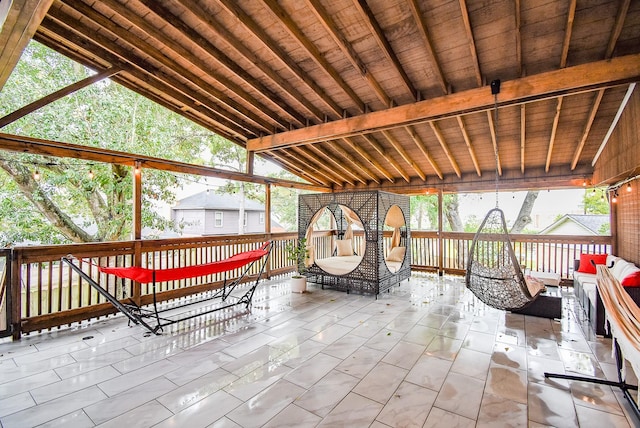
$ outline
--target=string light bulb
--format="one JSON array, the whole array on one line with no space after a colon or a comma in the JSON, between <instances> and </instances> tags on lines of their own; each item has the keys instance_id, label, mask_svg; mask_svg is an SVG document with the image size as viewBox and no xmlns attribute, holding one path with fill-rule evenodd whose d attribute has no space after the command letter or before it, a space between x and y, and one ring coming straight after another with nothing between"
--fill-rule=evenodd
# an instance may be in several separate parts
<instances>
[{"instance_id":1,"label":"string light bulb","mask_svg":"<svg viewBox=\"0 0 640 428\"><path fill-rule=\"evenodd\" d=\"M587 186L587 182L586 179L583 179L583 181L582 186L585 187Z\"/></svg>"},{"instance_id":2,"label":"string light bulb","mask_svg":"<svg viewBox=\"0 0 640 428\"><path fill-rule=\"evenodd\" d=\"M40 180L40 174L38 170L36 169L33 175L34 180L36 180L36 181Z\"/></svg>"},{"instance_id":3,"label":"string light bulb","mask_svg":"<svg viewBox=\"0 0 640 428\"><path fill-rule=\"evenodd\" d=\"M626 188L627 192L631 192L632 190L632 188L630 182L629 183L628 181L627 186Z\"/></svg>"},{"instance_id":4,"label":"string light bulb","mask_svg":"<svg viewBox=\"0 0 640 428\"><path fill-rule=\"evenodd\" d=\"M92 170L90 169L88 172L88 178L91 180L93 180L94 176L94 174Z\"/></svg>"},{"instance_id":5,"label":"string light bulb","mask_svg":"<svg viewBox=\"0 0 640 428\"><path fill-rule=\"evenodd\" d=\"M616 203L617 202L617 198L618 194L617 195L617 190L614 190L613 193L611 201L612 203Z\"/></svg>"}]
</instances>

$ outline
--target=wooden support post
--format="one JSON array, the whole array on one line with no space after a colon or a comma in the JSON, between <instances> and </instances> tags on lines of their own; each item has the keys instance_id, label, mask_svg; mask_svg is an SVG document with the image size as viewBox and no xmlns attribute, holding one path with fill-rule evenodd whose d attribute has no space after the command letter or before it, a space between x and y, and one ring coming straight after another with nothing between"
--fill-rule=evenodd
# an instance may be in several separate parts
<instances>
[{"instance_id":1,"label":"wooden support post","mask_svg":"<svg viewBox=\"0 0 640 428\"><path fill-rule=\"evenodd\" d=\"M20 266L20 260L17 259L16 254L12 249L10 256L6 262L8 267L10 265L9 287L10 287L9 293L11 293L10 302L11 304L10 309L11 313L10 318L10 323L13 330L12 335L12 340L19 340L21 337L22 324L21 313L22 303L21 299Z\"/></svg>"},{"instance_id":2,"label":"wooden support post","mask_svg":"<svg viewBox=\"0 0 640 428\"><path fill-rule=\"evenodd\" d=\"M265 232L271 239L271 232L272 234L271 225L271 186L268 182L265 186ZM266 276L267 278L271 278L271 272L272 260L269 256L265 270Z\"/></svg>"},{"instance_id":3,"label":"wooden support post","mask_svg":"<svg viewBox=\"0 0 640 428\"><path fill-rule=\"evenodd\" d=\"M249 176L254 174L254 162L255 152L251 151L247 151L246 154L246 172Z\"/></svg>"},{"instance_id":4,"label":"wooden support post","mask_svg":"<svg viewBox=\"0 0 640 428\"><path fill-rule=\"evenodd\" d=\"M443 232L443 193L442 189L438 189L438 275L443 277L444 271L444 260L443 253L444 249Z\"/></svg>"},{"instance_id":5,"label":"wooden support post","mask_svg":"<svg viewBox=\"0 0 640 428\"><path fill-rule=\"evenodd\" d=\"M619 254L618 236L617 217L618 207L618 203L612 203L610 198L609 200L610 212L610 224L611 246L611 254L615 255Z\"/></svg>"},{"instance_id":6,"label":"wooden support post","mask_svg":"<svg viewBox=\"0 0 640 428\"><path fill-rule=\"evenodd\" d=\"M136 161L133 170L133 212L132 239L134 242L133 266L141 266L142 264L141 244L142 216L142 170L140 161ZM132 282L132 298L135 303L140 305L141 299L141 284L138 282Z\"/></svg>"}]
</instances>

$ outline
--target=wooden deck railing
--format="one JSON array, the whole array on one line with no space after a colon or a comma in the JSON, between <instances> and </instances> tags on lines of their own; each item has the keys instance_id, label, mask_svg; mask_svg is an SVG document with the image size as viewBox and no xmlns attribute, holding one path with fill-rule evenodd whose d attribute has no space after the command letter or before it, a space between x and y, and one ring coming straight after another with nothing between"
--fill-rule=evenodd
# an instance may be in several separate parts
<instances>
[{"instance_id":1,"label":"wooden deck railing","mask_svg":"<svg viewBox=\"0 0 640 428\"><path fill-rule=\"evenodd\" d=\"M236 235L209 237L46 246L15 247L5 254L8 265L11 260L10 278L7 282L12 302L10 319L14 338L19 338L21 334L103 316L114 312L114 308L67 266L60 262L61 257L71 254L79 259L84 271L119 298L130 298L142 305L152 303L151 285L134 283L98 273L96 265L121 266L135 265L152 268L169 268L201 264L223 259L240 252L258 247L268 239L275 243L265 274L268 277L294 271L296 266L288 259L284 249L286 245L296 241L298 233ZM512 244L523 266L532 270L551 271L561 274L562 278L571 279L574 261L583 253L609 253L611 237L512 235ZM411 231L412 267L417 270L427 270L443 273L461 274L465 271L469 249L473 237L473 233L443 233L441 242L437 232ZM219 287L224 274L218 274L156 284L160 301L180 298ZM315 245L324 247L331 242L331 233L320 233L314 240ZM329 255L330 249L318 248L315 255ZM234 279L240 272L228 272L228 279ZM357 235L356 240L364 238Z\"/></svg>"}]
</instances>

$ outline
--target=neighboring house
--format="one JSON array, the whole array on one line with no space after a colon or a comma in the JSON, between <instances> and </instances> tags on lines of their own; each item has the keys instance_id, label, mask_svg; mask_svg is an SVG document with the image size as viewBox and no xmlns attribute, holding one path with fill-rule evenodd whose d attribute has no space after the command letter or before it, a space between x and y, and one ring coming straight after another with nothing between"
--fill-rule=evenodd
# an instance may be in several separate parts
<instances>
[{"instance_id":1,"label":"neighboring house","mask_svg":"<svg viewBox=\"0 0 640 428\"><path fill-rule=\"evenodd\" d=\"M204 191L180 200L172 209L171 218L176 224L185 223L183 233L189 235L214 235L237 234L239 229L239 215L241 200L233 195L221 194L210 191ZM253 200L245 199L244 206L244 217L245 233L265 233L265 206ZM272 232L283 231L282 227L272 221Z\"/></svg>"},{"instance_id":2,"label":"neighboring house","mask_svg":"<svg viewBox=\"0 0 640 428\"><path fill-rule=\"evenodd\" d=\"M602 235L601 231L610 221L609 215L585 215L567 214L562 217L538 233L542 235ZM608 235L608 227L606 231L605 235Z\"/></svg>"}]
</instances>

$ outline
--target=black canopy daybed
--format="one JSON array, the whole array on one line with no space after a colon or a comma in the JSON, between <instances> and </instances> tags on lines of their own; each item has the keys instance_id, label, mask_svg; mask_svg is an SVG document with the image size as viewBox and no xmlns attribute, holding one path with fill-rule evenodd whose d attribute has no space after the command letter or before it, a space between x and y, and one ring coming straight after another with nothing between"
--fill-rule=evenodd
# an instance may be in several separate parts
<instances>
[{"instance_id":1,"label":"black canopy daybed","mask_svg":"<svg viewBox=\"0 0 640 428\"><path fill-rule=\"evenodd\" d=\"M308 255L305 274L310 282L318 283L323 286L351 292L371 293L377 295L410 276L410 259L409 197L381 191L350 192L311 194L299 195L298 238L307 240ZM330 235L314 233L314 224L323 211L331 212L332 222ZM384 236L385 224L391 237L385 240Z\"/></svg>"}]
</instances>

